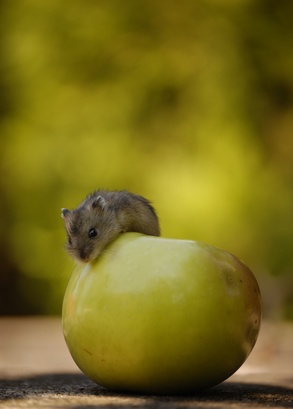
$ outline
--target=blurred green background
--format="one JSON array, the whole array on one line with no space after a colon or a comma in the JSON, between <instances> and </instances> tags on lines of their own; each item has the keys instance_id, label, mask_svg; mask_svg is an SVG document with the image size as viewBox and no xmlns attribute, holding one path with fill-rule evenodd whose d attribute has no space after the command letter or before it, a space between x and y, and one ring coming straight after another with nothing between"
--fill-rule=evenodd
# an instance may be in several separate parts
<instances>
[{"instance_id":1,"label":"blurred green background","mask_svg":"<svg viewBox=\"0 0 293 409\"><path fill-rule=\"evenodd\" d=\"M232 252L247 263L255 273L263 292L265 316L293 319L293 74L293 2L268 0L183 0L179 2L170 0L100 0L67 1L47 0L0 0L1 55L0 60L0 190L1 204L0 269L0 314L60 314L63 295L69 275L74 265L64 250L65 234L60 213L60 207L73 208L90 192L98 188L127 189L145 196L152 201L160 217L163 236L204 241Z\"/></svg>"}]
</instances>

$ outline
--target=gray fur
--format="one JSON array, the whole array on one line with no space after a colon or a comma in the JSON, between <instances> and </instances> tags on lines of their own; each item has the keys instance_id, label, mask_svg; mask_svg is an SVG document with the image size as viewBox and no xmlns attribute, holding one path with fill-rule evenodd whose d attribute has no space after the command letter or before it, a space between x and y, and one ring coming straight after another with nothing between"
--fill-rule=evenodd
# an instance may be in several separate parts
<instances>
[{"instance_id":1,"label":"gray fur","mask_svg":"<svg viewBox=\"0 0 293 409\"><path fill-rule=\"evenodd\" d=\"M99 190L89 195L75 210L62 209L62 215L68 239L66 247L68 251L74 259L78 261L87 262L97 258L109 243L113 241L118 235L124 232L138 232L148 235L159 236L160 232L159 221L155 211L149 201L141 196L125 191L115 191Z\"/></svg>"}]
</instances>

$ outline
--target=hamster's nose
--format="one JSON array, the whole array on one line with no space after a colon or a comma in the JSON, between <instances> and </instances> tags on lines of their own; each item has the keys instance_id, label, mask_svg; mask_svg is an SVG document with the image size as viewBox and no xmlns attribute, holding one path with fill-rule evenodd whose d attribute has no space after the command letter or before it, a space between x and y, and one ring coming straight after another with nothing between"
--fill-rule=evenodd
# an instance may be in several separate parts
<instances>
[{"instance_id":1,"label":"hamster's nose","mask_svg":"<svg viewBox=\"0 0 293 409\"><path fill-rule=\"evenodd\" d=\"M80 259L84 262L87 262L88 260L88 256L87 256L85 251L84 249L80 249L79 254Z\"/></svg>"}]
</instances>

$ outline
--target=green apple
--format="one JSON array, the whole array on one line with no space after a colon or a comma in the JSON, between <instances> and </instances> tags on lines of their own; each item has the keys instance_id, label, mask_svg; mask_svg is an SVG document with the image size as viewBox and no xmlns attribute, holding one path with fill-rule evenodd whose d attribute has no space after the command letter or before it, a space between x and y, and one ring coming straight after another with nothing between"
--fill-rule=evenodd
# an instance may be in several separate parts
<instances>
[{"instance_id":1,"label":"green apple","mask_svg":"<svg viewBox=\"0 0 293 409\"><path fill-rule=\"evenodd\" d=\"M152 237L134 233L125 233L109 245L102 255L94 262L77 267L70 278L64 299L62 316L64 335L71 355L81 370L95 382L110 389L143 393L171 394L188 393L218 384L230 376L243 364L256 342L261 322L261 301L259 288L253 273L234 256L229 253L199 242Z\"/></svg>"}]
</instances>

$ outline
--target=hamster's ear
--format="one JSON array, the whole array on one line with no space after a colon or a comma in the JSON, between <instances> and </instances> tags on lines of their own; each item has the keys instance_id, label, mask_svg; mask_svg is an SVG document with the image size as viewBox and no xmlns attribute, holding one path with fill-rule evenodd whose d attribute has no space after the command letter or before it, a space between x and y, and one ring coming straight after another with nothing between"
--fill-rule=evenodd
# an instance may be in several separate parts
<instances>
[{"instance_id":1,"label":"hamster's ear","mask_svg":"<svg viewBox=\"0 0 293 409\"><path fill-rule=\"evenodd\" d=\"M61 217L65 219L70 213L70 211L68 209L64 208L62 208L61 211Z\"/></svg>"},{"instance_id":2,"label":"hamster's ear","mask_svg":"<svg viewBox=\"0 0 293 409\"><path fill-rule=\"evenodd\" d=\"M92 206L94 208L101 207L99 208L103 209L105 208L107 203L105 199L101 196L99 196L93 201Z\"/></svg>"}]
</instances>

